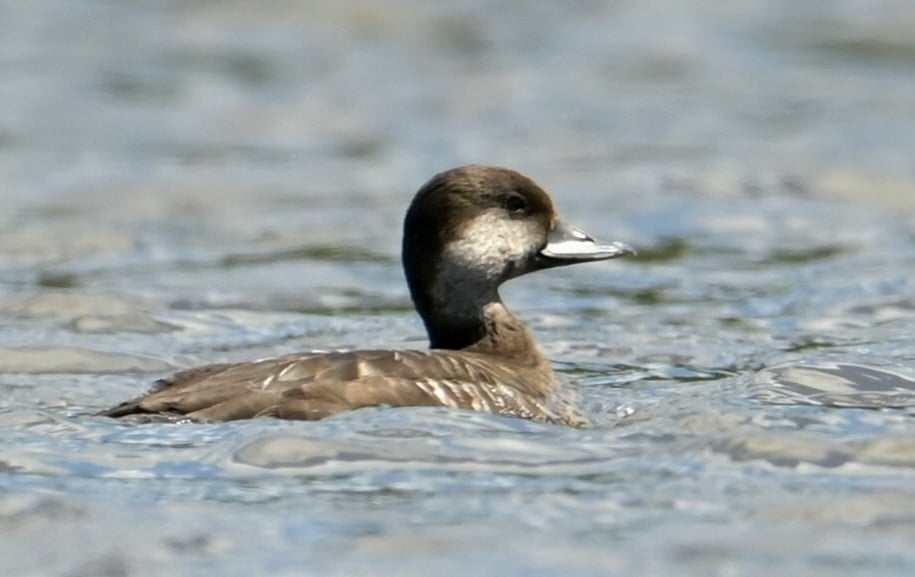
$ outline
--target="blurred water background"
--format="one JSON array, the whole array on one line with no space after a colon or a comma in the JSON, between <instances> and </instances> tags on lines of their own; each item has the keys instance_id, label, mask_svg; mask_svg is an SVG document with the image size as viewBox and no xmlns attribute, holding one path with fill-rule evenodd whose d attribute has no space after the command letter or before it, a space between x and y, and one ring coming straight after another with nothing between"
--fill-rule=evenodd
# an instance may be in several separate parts
<instances>
[{"instance_id":1,"label":"blurred water background","mask_svg":"<svg viewBox=\"0 0 915 577\"><path fill-rule=\"evenodd\" d=\"M914 575L915 564L915 6L910 0L572 1L217 1L3 0L0 11L0 574L8 576L287 575L643 575ZM398 262L402 213L416 188L438 170L472 162L507 165L530 175L551 191L562 214L599 238L630 241L641 257L531 276L508 286L503 297L531 324L548 355L579 392L596 426L579 431L480 414L424 409L366 410L315 423L262 420L223 424L138 426L91 416L176 368L318 348L425 346L423 330L410 304Z\"/></svg>"}]
</instances>

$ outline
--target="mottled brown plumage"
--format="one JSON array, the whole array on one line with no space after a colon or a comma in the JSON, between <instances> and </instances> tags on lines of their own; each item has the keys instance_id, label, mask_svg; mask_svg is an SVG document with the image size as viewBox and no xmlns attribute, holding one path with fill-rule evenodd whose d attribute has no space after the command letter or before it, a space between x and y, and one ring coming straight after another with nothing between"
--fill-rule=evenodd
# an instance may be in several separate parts
<instances>
[{"instance_id":1,"label":"mottled brown plumage","mask_svg":"<svg viewBox=\"0 0 915 577\"><path fill-rule=\"evenodd\" d=\"M320 419L342 411L371 406L443 406L487 411L544 421L582 424L582 418L556 404L543 393L555 387L552 373L543 371L540 363L508 362L493 364L490 355L469 352L368 350L363 351L291 355L260 361L184 371L162 382L158 391L106 411L107 416L118 417L139 413L156 413L181 415L200 420L229 420L265 416L293 419Z\"/></svg>"},{"instance_id":2,"label":"mottled brown plumage","mask_svg":"<svg viewBox=\"0 0 915 577\"><path fill-rule=\"evenodd\" d=\"M431 351L395 351L379 350L295 354L252 362L213 365L182 371L157 383L152 392L103 412L105 416L156 415L181 416L197 420L229 420L268 416L290 419L320 419L343 411L372 406L441 406L482 411L577 426L587 422L558 389L558 380L525 325L508 311L498 295L498 285L511 278L543 268L620 256L630 250L622 244L600 246L582 233L559 223L548 195L527 177L506 169L470 165L434 176L416 195L405 219L403 260L411 295L430 335Z\"/></svg>"}]
</instances>

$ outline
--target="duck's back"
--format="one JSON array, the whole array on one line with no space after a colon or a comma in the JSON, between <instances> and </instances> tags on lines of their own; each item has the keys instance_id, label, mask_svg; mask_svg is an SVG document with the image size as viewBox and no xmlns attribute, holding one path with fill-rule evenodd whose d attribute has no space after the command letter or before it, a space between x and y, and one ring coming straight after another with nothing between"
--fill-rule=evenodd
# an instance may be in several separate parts
<instances>
[{"instance_id":1,"label":"duck's back","mask_svg":"<svg viewBox=\"0 0 915 577\"><path fill-rule=\"evenodd\" d=\"M547 362L514 361L486 354L450 350L410 351L377 350L287 355L254 362L211 365L180 372L159 382L149 394L107 410L104 415L116 417L138 414L183 415L196 420L228 420L267 416L289 419L317 420L347 410L372 406L443 406L484 411L542 421L579 425L584 422L578 415L556 408L554 401L555 377Z\"/></svg>"}]
</instances>

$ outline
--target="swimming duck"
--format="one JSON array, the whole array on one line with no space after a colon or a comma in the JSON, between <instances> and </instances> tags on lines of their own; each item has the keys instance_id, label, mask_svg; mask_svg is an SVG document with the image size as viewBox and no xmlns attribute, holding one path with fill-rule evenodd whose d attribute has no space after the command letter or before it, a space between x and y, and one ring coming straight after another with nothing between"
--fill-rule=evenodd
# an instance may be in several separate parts
<instances>
[{"instance_id":1,"label":"swimming duck","mask_svg":"<svg viewBox=\"0 0 915 577\"><path fill-rule=\"evenodd\" d=\"M623 243L601 244L558 218L549 195L530 178L505 168L470 165L439 173L417 191L404 220L402 261L412 300L426 327L430 350L370 350L293 354L250 362L215 364L185 370L157 382L151 392L100 413L110 417L163 415L205 421L220 421L268 416L286 419L317 420L348 410L374 406L441 406L482 411L580 427L588 422L560 390L560 382L526 325L511 313L500 298L498 287L507 280L538 270L623 256L634 251Z\"/></svg>"}]
</instances>

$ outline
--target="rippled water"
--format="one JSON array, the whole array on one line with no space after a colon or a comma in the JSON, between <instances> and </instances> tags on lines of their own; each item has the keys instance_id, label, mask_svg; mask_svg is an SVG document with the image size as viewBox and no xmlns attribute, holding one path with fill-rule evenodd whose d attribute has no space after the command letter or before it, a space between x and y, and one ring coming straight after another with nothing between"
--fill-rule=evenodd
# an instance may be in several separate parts
<instances>
[{"instance_id":1,"label":"rippled water","mask_svg":"<svg viewBox=\"0 0 915 577\"><path fill-rule=\"evenodd\" d=\"M454 6L408 0L377 2L134 2L0 2L0 450L0 575L285 575L907 575L915 574L915 164L915 11L907 1L583 2L544 4L474 0ZM425 346L399 269L400 222L413 191L435 171L472 161L522 169L549 188L564 216L600 238L624 240L640 248L640 258L543 273L511 283L503 296L533 327L545 350L580 395L597 425L584 431L441 409L365 410L314 423L261 420L225 424L135 425L90 416L176 368L316 348Z\"/></svg>"}]
</instances>

